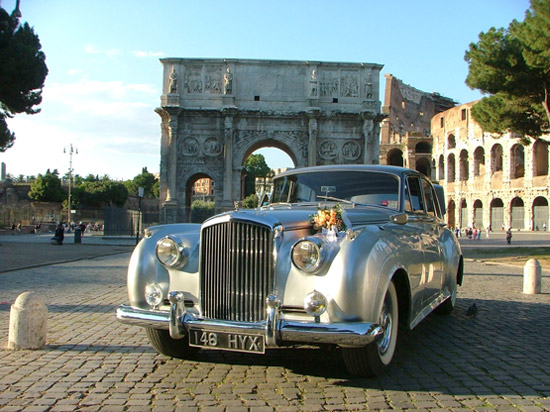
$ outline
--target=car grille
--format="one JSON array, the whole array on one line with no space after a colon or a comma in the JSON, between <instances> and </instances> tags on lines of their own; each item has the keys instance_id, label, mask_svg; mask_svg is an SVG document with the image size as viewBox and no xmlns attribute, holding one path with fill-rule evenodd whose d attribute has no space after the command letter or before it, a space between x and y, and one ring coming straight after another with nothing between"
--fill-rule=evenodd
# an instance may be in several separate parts
<instances>
[{"instance_id":1,"label":"car grille","mask_svg":"<svg viewBox=\"0 0 550 412\"><path fill-rule=\"evenodd\" d=\"M272 290L274 282L272 245L273 241L272 231L267 227L250 223L230 221L203 228L201 244L201 303L203 316L207 318L235 321L254 322L264 320L266 316L266 298Z\"/></svg>"}]
</instances>

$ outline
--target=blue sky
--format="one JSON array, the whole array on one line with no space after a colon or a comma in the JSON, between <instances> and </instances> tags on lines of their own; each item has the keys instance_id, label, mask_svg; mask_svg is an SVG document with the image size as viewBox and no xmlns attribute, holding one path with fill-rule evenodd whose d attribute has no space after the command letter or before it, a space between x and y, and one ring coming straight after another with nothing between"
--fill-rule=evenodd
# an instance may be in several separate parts
<instances>
[{"instance_id":1,"label":"blue sky","mask_svg":"<svg viewBox=\"0 0 550 412\"><path fill-rule=\"evenodd\" d=\"M73 157L74 172L84 176L90 173L109 176L116 179L131 179L145 167L154 174L160 170L160 118L153 110L160 105L162 72L159 59L166 57L238 58L383 63L380 97L383 101L384 75L389 72L411 86L426 92L436 92L462 103L479 99L481 95L464 84L468 68L463 56L470 43L478 40L479 33L493 27L506 27L514 19L523 20L530 0L383 0L316 0L230 0L162 0L153 2L140 0L47 0L21 0L22 21L28 22L39 36L49 70L39 114L31 116L19 114L8 123L17 138L13 147L0 155L0 162L6 163L8 174L36 175L57 168L62 175L69 169L69 157L62 149L72 144L79 150ZM292 166L290 159L280 151L272 149L263 152L271 168ZM15 0L1 0L0 5L10 13L14 8Z\"/></svg>"}]
</instances>

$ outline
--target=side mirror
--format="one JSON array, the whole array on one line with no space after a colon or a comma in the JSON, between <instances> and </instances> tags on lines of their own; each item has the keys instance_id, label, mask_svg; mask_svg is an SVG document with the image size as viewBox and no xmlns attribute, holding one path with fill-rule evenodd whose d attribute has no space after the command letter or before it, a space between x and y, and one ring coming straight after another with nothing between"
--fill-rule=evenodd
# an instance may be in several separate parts
<instances>
[{"instance_id":1,"label":"side mirror","mask_svg":"<svg viewBox=\"0 0 550 412\"><path fill-rule=\"evenodd\" d=\"M408 216L406 213L403 213L399 214L393 215L390 217L390 221L393 223L403 225L407 223L408 221Z\"/></svg>"}]
</instances>

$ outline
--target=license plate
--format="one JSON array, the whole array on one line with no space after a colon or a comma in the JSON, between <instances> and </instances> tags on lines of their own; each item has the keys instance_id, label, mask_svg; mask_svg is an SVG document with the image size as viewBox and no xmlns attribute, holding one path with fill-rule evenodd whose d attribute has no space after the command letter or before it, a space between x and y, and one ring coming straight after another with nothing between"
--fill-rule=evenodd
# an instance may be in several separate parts
<instances>
[{"instance_id":1,"label":"license plate","mask_svg":"<svg viewBox=\"0 0 550 412\"><path fill-rule=\"evenodd\" d=\"M216 332L191 328L189 331L189 342L190 346L199 347L206 349L213 349L234 351L252 353L265 353L264 337L262 335L230 333L224 332Z\"/></svg>"}]
</instances>

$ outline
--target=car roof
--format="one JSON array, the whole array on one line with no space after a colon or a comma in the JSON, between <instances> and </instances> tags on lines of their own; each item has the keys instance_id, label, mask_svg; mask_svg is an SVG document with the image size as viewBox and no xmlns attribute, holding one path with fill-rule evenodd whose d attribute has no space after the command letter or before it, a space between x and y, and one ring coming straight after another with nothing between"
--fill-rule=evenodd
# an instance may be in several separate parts
<instances>
[{"instance_id":1,"label":"car roof","mask_svg":"<svg viewBox=\"0 0 550 412\"><path fill-rule=\"evenodd\" d=\"M343 165L332 165L316 166L292 169L275 176L277 178L282 176L291 175L299 173L333 172L340 171L355 171L364 172L369 171L389 173L401 176L405 174L415 174L420 175L420 172L409 168L399 166L383 165L346 164L345 164Z\"/></svg>"}]
</instances>

